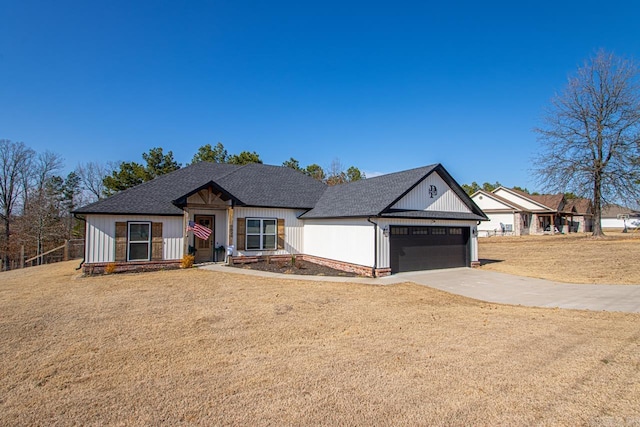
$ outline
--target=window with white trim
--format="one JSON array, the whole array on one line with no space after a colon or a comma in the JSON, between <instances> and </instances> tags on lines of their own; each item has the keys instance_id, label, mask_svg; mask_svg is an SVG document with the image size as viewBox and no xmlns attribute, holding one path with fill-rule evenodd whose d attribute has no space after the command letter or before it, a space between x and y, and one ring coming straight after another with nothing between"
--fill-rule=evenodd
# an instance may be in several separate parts
<instances>
[{"instance_id":1,"label":"window with white trim","mask_svg":"<svg viewBox=\"0 0 640 427\"><path fill-rule=\"evenodd\" d=\"M128 261L146 261L150 260L151 244L151 222L128 222L128 232L127 245L128 243L127 258Z\"/></svg>"},{"instance_id":2,"label":"window with white trim","mask_svg":"<svg viewBox=\"0 0 640 427\"><path fill-rule=\"evenodd\" d=\"M246 218L246 250L272 250L276 249L277 237L277 219Z\"/></svg>"}]
</instances>

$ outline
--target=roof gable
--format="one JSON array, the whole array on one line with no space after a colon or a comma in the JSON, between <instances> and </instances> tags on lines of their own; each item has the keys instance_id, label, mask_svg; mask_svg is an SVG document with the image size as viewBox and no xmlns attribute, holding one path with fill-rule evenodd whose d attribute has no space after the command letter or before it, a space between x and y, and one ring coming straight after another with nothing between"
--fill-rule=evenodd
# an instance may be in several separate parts
<instances>
[{"instance_id":1,"label":"roof gable","mask_svg":"<svg viewBox=\"0 0 640 427\"><path fill-rule=\"evenodd\" d=\"M492 193L501 197L522 207L526 209L534 212L547 211L555 211L555 210L531 198L531 195L512 189L501 186L493 191Z\"/></svg>"},{"instance_id":2,"label":"roof gable","mask_svg":"<svg viewBox=\"0 0 640 427\"><path fill-rule=\"evenodd\" d=\"M413 188L399 200L392 205L390 209L414 210L435 211L464 212L471 212L471 209L462 200L445 182L435 170L434 172L429 174L417 185Z\"/></svg>"},{"instance_id":3,"label":"roof gable","mask_svg":"<svg viewBox=\"0 0 640 427\"><path fill-rule=\"evenodd\" d=\"M416 209L411 208L420 206L411 202L412 198L422 190L418 187L433 173L437 172L440 185L444 184L451 192L450 197L458 197L466 206L468 210L464 211L464 218L457 214L458 219L487 219L484 214L440 164L436 164L419 168L398 172L340 185L329 187L312 210L302 215L301 218L326 218L384 216L435 217L441 215L443 211Z\"/></svg>"},{"instance_id":4,"label":"roof gable","mask_svg":"<svg viewBox=\"0 0 640 427\"><path fill-rule=\"evenodd\" d=\"M496 194L487 192L483 190L479 190L471 196L472 200L484 211L494 210L513 211L528 211L525 208L515 203Z\"/></svg>"},{"instance_id":5,"label":"roof gable","mask_svg":"<svg viewBox=\"0 0 640 427\"><path fill-rule=\"evenodd\" d=\"M571 210L578 215L585 215L587 216L592 215L592 205L590 200L585 198L574 199L568 200L564 210Z\"/></svg>"}]
</instances>

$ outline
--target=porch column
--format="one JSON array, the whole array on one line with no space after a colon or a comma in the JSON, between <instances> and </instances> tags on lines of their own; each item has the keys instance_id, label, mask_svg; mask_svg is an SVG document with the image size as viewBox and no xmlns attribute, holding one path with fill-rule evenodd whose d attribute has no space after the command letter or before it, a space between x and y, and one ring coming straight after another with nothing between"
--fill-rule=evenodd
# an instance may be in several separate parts
<instances>
[{"instance_id":1,"label":"porch column","mask_svg":"<svg viewBox=\"0 0 640 427\"><path fill-rule=\"evenodd\" d=\"M183 212L183 230L182 228L183 236L183 256L188 254L188 235L187 231L186 231L189 219L189 213L187 209L185 208Z\"/></svg>"},{"instance_id":2,"label":"porch column","mask_svg":"<svg viewBox=\"0 0 640 427\"><path fill-rule=\"evenodd\" d=\"M227 210L228 214L228 237L227 246L233 245L233 241L234 231L233 227L234 211L233 206L232 206Z\"/></svg>"}]
</instances>

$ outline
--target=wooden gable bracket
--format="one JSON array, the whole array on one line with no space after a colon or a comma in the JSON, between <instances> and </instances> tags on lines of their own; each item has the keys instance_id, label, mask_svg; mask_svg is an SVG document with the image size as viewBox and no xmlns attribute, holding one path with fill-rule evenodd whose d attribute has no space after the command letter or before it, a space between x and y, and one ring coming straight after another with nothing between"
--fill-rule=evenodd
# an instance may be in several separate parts
<instances>
[{"instance_id":1,"label":"wooden gable bracket","mask_svg":"<svg viewBox=\"0 0 640 427\"><path fill-rule=\"evenodd\" d=\"M222 192L214 193L213 192L210 186L209 188L201 190L197 193L202 201L205 205L211 205L219 199L222 201L221 196L222 196Z\"/></svg>"},{"instance_id":2,"label":"wooden gable bracket","mask_svg":"<svg viewBox=\"0 0 640 427\"><path fill-rule=\"evenodd\" d=\"M210 189L209 191L209 204L212 204L221 197L222 193L220 192L214 194Z\"/></svg>"}]
</instances>

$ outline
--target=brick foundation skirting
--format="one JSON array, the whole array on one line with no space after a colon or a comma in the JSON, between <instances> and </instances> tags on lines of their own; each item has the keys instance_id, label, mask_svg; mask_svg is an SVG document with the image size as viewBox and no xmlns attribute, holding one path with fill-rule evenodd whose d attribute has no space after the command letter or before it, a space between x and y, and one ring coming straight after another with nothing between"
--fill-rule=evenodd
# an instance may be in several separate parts
<instances>
[{"instance_id":1,"label":"brick foundation skirting","mask_svg":"<svg viewBox=\"0 0 640 427\"><path fill-rule=\"evenodd\" d=\"M294 256L296 260L302 260L321 265L338 270L356 274L368 277L373 277L373 269L370 267L329 259L303 254L297 254L293 255L272 255L250 256L243 256L229 257L229 264L245 264L266 261L268 257L271 262L286 261L290 261ZM378 277L386 276L391 274L390 268L383 268L375 270Z\"/></svg>"},{"instance_id":2,"label":"brick foundation skirting","mask_svg":"<svg viewBox=\"0 0 640 427\"><path fill-rule=\"evenodd\" d=\"M391 274L391 268L379 268L375 270L375 276L377 277L381 277L390 276Z\"/></svg>"},{"instance_id":3,"label":"brick foundation skirting","mask_svg":"<svg viewBox=\"0 0 640 427\"><path fill-rule=\"evenodd\" d=\"M337 270L353 273L363 276L369 277L373 277L373 271L372 267L370 267L334 260L313 256L304 254L306 255L301 255L302 259L309 262L317 264L336 269Z\"/></svg>"},{"instance_id":4,"label":"brick foundation skirting","mask_svg":"<svg viewBox=\"0 0 640 427\"><path fill-rule=\"evenodd\" d=\"M248 255L250 256L242 256L228 257L228 263L232 265L237 264L246 264L269 260L274 262L283 261L291 261L292 257L294 257L299 260L303 260L303 255L266 255L254 256Z\"/></svg>"},{"instance_id":5,"label":"brick foundation skirting","mask_svg":"<svg viewBox=\"0 0 640 427\"><path fill-rule=\"evenodd\" d=\"M114 270L111 273L138 272L143 272L174 269L180 268L181 260L171 260L169 261L164 261L124 262L83 264L83 273L88 276L105 274L107 267L113 265Z\"/></svg>"}]
</instances>

